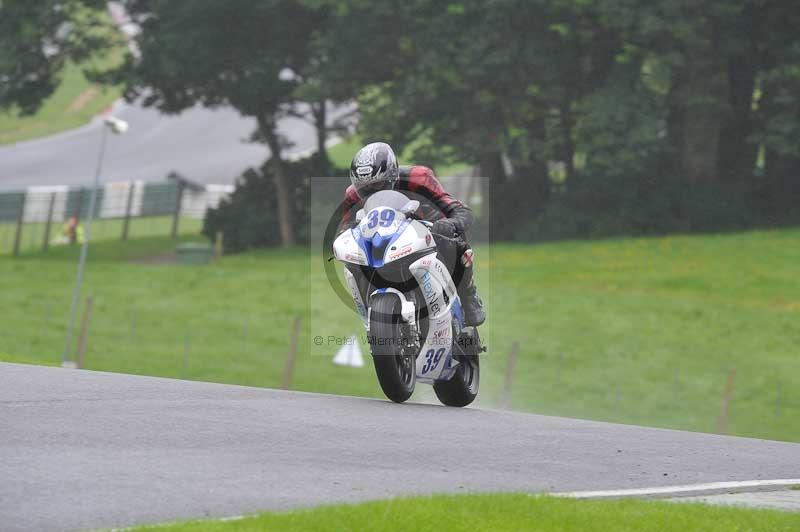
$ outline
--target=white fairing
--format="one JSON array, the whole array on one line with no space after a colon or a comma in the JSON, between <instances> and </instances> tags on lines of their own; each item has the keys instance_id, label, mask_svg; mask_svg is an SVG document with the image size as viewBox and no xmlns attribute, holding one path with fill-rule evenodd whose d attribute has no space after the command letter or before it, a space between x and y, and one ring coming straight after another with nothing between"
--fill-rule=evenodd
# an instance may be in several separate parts
<instances>
[{"instance_id":1,"label":"white fairing","mask_svg":"<svg viewBox=\"0 0 800 532\"><path fill-rule=\"evenodd\" d=\"M404 214L387 207L372 209L357 226L340 234L333 243L334 256L339 261L363 265L371 265L363 247L364 241L372 241L376 236L390 241L381 257L370 257L375 261L382 261L387 264L415 252L435 248L435 243L429 230L418 221L406 219ZM385 216L383 211L392 211L391 215ZM383 225L381 221L388 220L392 221Z\"/></svg>"},{"instance_id":2,"label":"white fairing","mask_svg":"<svg viewBox=\"0 0 800 532\"><path fill-rule=\"evenodd\" d=\"M359 315L366 330L369 331L369 325L367 309L360 294L356 280L352 273L345 267L344 272L345 281L349 291L354 300L356 310Z\"/></svg>"},{"instance_id":3,"label":"white fairing","mask_svg":"<svg viewBox=\"0 0 800 532\"><path fill-rule=\"evenodd\" d=\"M339 235L334 242L333 247L334 255L336 259L343 262L367 265L368 263L365 253L359 246L355 239L352 231L348 230Z\"/></svg>"},{"instance_id":4,"label":"white fairing","mask_svg":"<svg viewBox=\"0 0 800 532\"><path fill-rule=\"evenodd\" d=\"M435 244L429 230L417 220L410 220L401 235L392 244L387 251L384 260L386 264L416 252L434 248Z\"/></svg>"},{"instance_id":5,"label":"white fairing","mask_svg":"<svg viewBox=\"0 0 800 532\"><path fill-rule=\"evenodd\" d=\"M451 307L458 298L455 285L445 265L432 253L412 263L408 268L419 284L427 307L429 323L428 332L417 360L417 379L430 381L448 379L457 363L452 357L453 332Z\"/></svg>"}]
</instances>

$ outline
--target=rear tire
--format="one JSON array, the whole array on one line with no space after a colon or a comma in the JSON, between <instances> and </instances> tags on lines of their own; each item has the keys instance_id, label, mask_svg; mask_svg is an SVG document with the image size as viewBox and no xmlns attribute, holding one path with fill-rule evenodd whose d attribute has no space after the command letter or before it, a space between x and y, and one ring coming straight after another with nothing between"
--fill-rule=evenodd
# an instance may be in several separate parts
<instances>
[{"instance_id":1,"label":"rear tire","mask_svg":"<svg viewBox=\"0 0 800 532\"><path fill-rule=\"evenodd\" d=\"M402 334L400 328L400 302L396 295L390 294L377 294L372 301L370 313L370 328L371 350L377 377L384 394L391 400L398 403L406 401L412 394L415 388L416 374L414 354L403 354Z\"/></svg>"},{"instance_id":2,"label":"rear tire","mask_svg":"<svg viewBox=\"0 0 800 532\"><path fill-rule=\"evenodd\" d=\"M477 395L479 386L480 376L479 355L462 355L457 357L459 364L455 373L451 379L447 381L437 382L433 384L434 391L439 400L445 405L455 407L464 407L473 402Z\"/></svg>"}]
</instances>

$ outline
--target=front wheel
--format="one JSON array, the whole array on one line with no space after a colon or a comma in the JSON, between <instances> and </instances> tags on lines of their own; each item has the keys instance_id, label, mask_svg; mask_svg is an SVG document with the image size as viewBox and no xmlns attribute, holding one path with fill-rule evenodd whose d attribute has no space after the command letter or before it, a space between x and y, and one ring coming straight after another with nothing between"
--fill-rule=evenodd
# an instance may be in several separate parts
<instances>
[{"instance_id":1,"label":"front wheel","mask_svg":"<svg viewBox=\"0 0 800 532\"><path fill-rule=\"evenodd\" d=\"M459 363L455 373L451 379L447 381L437 382L433 384L434 391L439 400L446 406L463 407L468 405L473 402L477 395L479 386L480 372L479 356L477 354L456 356Z\"/></svg>"},{"instance_id":2,"label":"front wheel","mask_svg":"<svg viewBox=\"0 0 800 532\"><path fill-rule=\"evenodd\" d=\"M385 395L394 402L401 403L407 400L412 394L415 387L416 371L413 354L405 354L402 349L406 344L404 340L400 326L400 312L401 308L399 299L391 294L378 294L373 297L370 313L370 345L376 372L380 385Z\"/></svg>"}]
</instances>

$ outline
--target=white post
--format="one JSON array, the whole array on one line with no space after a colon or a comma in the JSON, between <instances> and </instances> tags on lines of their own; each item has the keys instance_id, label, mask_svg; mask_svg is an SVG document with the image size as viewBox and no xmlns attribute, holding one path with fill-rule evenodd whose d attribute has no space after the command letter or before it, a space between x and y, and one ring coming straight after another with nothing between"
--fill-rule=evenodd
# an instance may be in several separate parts
<instances>
[{"instance_id":1,"label":"white post","mask_svg":"<svg viewBox=\"0 0 800 532\"><path fill-rule=\"evenodd\" d=\"M62 367L71 368L77 368L76 362L71 358L71 345L73 337L73 333L83 280L90 236L90 229L96 207L97 198L100 182L103 162L109 129L115 133L120 134L124 133L128 127L127 123L114 117L107 117L104 122L101 137L101 142L90 200L88 216L86 222L76 278L76 283L74 288L68 325L62 359Z\"/></svg>"}]
</instances>

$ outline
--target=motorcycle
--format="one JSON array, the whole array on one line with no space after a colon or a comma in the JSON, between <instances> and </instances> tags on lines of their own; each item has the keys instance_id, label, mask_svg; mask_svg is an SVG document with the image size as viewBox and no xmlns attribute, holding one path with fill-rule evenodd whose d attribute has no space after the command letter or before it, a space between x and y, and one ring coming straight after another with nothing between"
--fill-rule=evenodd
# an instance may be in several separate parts
<instances>
[{"instance_id":1,"label":"motorcycle","mask_svg":"<svg viewBox=\"0 0 800 532\"><path fill-rule=\"evenodd\" d=\"M333 244L334 258L345 264L344 273L345 282L366 330L376 374L383 392L392 401L402 403L411 396L418 382L432 385L436 396L444 405L462 407L473 402L478 392L480 376L479 354L484 350L476 327L465 326L461 304L453 277L439 252L437 241L445 238L430 232L432 224L416 217L420 204L397 191L387 190L371 195L356 215L356 226L339 234ZM352 271L361 272L358 280Z\"/></svg>"}]
</instances>

